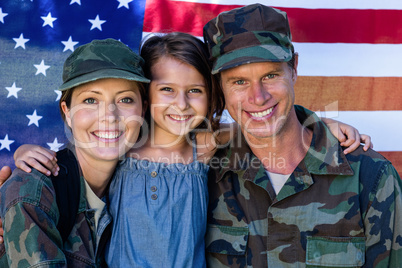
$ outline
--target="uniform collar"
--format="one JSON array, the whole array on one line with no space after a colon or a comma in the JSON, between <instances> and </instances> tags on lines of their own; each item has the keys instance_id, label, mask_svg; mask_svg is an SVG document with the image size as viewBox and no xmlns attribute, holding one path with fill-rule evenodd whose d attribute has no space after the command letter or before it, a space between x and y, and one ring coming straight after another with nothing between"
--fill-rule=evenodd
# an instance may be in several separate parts
<instances>
[{"instance_id":1,"label":"uniform collar","mask_svg":"<svg viewBox=\"0 0 402 268\"><path fill-rule=\"evenodd\" d=\"M343 152L338 140L333 136L325 124L320 120L316 114L300 106L295 106L297 115L300 122L305 122L302 124L313 131L313 137L308 152L293 173L297 176L309 174L324 175L353 175L353 171ZM254 175L261 172L261 162L252 152L239 128L237 133L229 146L222 150L218 151L215 157L221 158L221 164L219 170L216 174L216 182L220 181L226 172L231 171L238 173L242 173L242 177L246 180L255 180ZM224 159L222 162L222 156Z\"/></svg>"}]
</instances>

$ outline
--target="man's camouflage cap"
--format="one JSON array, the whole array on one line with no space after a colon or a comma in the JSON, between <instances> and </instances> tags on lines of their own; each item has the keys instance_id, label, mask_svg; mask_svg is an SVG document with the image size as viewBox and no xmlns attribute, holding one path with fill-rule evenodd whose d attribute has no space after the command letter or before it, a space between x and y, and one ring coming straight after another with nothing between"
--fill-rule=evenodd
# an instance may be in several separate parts
<instances>
[{"instance_id":1,"label":"man's camouflage cap","mask_svg":"<svg viewBox=\"0 0 402 268\"><path fill-rule=\"evenodd\" d=\"M95 40L76 49L66 60L63 67L63 83L58 89L62 91L75 87L82 84L104 78L118 78L140 82L148 83L151 81L144 76L142 67L144 63L144 60L123 43L114 39L106 39L104 40Z\"/></svg>"},{"instance_id":2,"label":"man's camouflage cap","mask_svg":"<svg viewBox=\"0 0 402 268\"><path fill-rule=\"evenodd\" d=\"M211 59L213 63L212 74L216 74L224 70L239 66L245 64L256 62L286 62L292 59L294 48L291 41L291 34L287 14L280 10L259 4L254 4L220 13L217 17L208 22L204 27L204 40L208 47Z\"/></svg>"}]
</instances>

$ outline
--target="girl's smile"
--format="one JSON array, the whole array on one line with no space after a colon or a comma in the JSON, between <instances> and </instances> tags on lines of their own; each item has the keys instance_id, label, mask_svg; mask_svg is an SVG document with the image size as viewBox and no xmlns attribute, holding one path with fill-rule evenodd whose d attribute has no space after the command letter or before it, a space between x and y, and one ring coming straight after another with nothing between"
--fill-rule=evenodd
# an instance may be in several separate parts
<instances>
[{"instance_id":1,"label":"girl's smile","mask_svg":"<svg viewBox=\"0 0 402 268\"><path fill-rule=\"evenodd\" d=\"M204 121L208 110L206 86L204 77L192 66L188 64L168 56L163 56L151 67L152 79L150 85L149 101L151 114L153 120L154 134L163 139L167 136L174 136L174 140L179 136L183 136L187 134ZM165 135L158 135L163 132Z\"/></svg>"}]
</instances>

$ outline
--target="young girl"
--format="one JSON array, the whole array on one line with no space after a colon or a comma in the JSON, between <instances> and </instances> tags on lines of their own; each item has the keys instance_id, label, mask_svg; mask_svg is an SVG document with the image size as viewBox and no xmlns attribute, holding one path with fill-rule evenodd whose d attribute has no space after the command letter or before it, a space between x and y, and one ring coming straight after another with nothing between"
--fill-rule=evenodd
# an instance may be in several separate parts
<instances>
[{"instance_id":1,"label":"young girl","mask_svg":"<svg viewBox=\"0 0 402 268\"><path fill-rule=\"evenodd\" d=\"M4 227L4 237L5 243L0 245L0 267L97 267L104 266L104 242L110 239L110 227L111 217L107 210L104 197L118 161L137 140L142 121L143 112L142 95L145 88L142 83L150 81L143 76L141 67L142 59L125 45L117 40L108 39L94 41L78 48L67 58L63 70L63 83L59 89L63 92L59 104L63 119L70 129L74 145L59 152L57 157L66 159L59 164L67 168L66 177L71 183L75 183L80 194L75 217L72 228L65 239L59 226L62 216L58 206L62 191L56 196L54 186L57 182L35 170L29 174L17 168L8 180L0 189L0 212Z\"/></svg>"},{"instance_id":2,"label":"young girl","mask_svg":"<svg viewBox=\"0 0 402 268\"><path fill-rule=\"evenodd\" d=\"M107 264L111 267L205 267L204 250L204 237L206 229L207 201L207 183L208 161L213 154L216 146L211 134L216 128L224 103L216 88L207 59L204 44L193 36L181 33L173 33L163 36L155 36L148 39L142 46L141 54L145 60L144 72L151 80L148 93L148 108L146 116L150 131L143 134L142 138L127 155L131 156L119 165L109 189L110 211L113 218L113 234L106 253ZM217 135L218 143L226 143L229 135Z\"/></svg>"}]
</instances>

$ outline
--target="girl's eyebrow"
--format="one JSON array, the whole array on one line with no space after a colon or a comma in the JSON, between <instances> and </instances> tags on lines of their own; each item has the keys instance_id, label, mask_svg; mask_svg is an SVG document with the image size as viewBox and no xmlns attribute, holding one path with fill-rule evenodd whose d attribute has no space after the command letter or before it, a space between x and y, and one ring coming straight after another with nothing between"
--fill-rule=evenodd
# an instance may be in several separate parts
<instances>
[{"instance_id":1,"label":"girl's eyebrow","mask_svg":"<svg viewBox=\"0 0 402 268\"><path fill-rule=\"evenodd\" d=\"M158 82L154 81L157 86L164 85L169 86L176 85L176 83L170 82L171 83L167 82L162 82L164 81ZM201 84L191 84L186 86L192 87L196 86L197 87L206 87L205 83Z\"/></svg>"}]
</instances>

